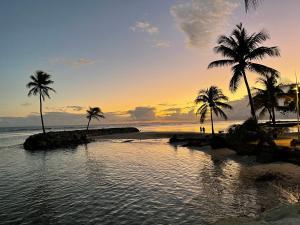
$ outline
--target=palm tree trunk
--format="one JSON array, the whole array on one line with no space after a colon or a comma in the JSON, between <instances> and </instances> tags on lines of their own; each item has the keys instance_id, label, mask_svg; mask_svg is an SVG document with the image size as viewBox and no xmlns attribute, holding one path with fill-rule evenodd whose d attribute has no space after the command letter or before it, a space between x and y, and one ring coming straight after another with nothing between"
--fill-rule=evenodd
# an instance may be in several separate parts
<instances>
[{"instance_id":1,"label":"palm tree trunk","mask_svg":"<svg viewBox=\"0 0 300 225\"><path fill-rule=\"evenodd\" d=\"M275 114L275 110L273 106L272 111L272 121L274 128L276 125L276 121Z\"/></svg>"},{"instance_id":2,"label":"palm tree trunk","mask_svg":"<svg viewBox=\"0 0 300 225\"><path fill-rule=\"evenodd\" d=\"M211 122L212 131L212 135L214 135L214 130L213 119L212 108L210 108L210 112Z\"/></svg>"},{"instance_id":3,"label":"palm tree trunk","mask_svg":"<svg viewBox=\"0 0 300 225\"><path fill-rule=\"evenodd\" d=\"M91 119L91 117L90 116L88 123L86 131L87 130L88 131Z\"/></svg>"},{"instance_id":4,"label":"palm tree trunk","mask_svg":"<svg viewBox=\"0 0 300 225\"><path fill-rule=\"evenodd\" d=\"M43 118L42 105L42 95L40 92L40 114L42 126L43 131L44 135L46 133L45 130Z\"/></svg>"},{"instance_id":5,"label":"palm tree trunk","mask_svg":"<svg viewBox=\"0 0 300 225\"><path fill-rule=\"evenodd\" d=\"M251 92L247 79L245 72L243 72L244 81L247 89L248 94L249 102L251 109L251 114L252 118L255 118L256 120L256 117L254 105L252 96Z\"/></svg>"},{"instance_id":6,"label":"palm tree trunk","mask_svg":"<svg viewBox=\"0 0 300 225\"><path fill-rule=\"evenodd\" d=\"M268 108L267 108L269 115L269 122L271 123L273 120L273 118L271 110Z\"/></svg>"}]
</instances>

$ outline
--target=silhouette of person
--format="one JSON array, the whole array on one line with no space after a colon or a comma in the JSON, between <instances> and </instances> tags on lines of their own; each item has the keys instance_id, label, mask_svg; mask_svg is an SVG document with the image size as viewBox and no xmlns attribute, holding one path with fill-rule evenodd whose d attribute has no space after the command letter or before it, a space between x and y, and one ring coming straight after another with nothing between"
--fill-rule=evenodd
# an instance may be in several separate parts
<instances>
[{"instance_id":1,"label":"silhouette of person","mask_svg":"<svg viewBox=\"0 0 300 225\"><path fill-rule=\"evenodd\" d=\"M203 132L204 134L205 132L205 127L202 128Z\"/></svg>"},{"instance_id":2,"label":"silhouette of person","mask_svg":"<svg viewBox=\"0 0 300 225\"><path fill-rule=\"evenodd\" d=\"M202 133L203 129L202 131L202 127L200 127L200 133Z\"/></svg>"}]
</instances>

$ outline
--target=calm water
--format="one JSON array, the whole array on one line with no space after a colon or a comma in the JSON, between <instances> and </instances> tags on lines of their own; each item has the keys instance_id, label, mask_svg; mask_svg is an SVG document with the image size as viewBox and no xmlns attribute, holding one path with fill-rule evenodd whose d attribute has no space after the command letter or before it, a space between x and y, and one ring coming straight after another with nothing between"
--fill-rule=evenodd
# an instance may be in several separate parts
<instances>
[{"instance_id":1,"label":"calm water","mask_svg":"<svg viewBox=\"0 0 300 225\"><path fill-rule=\"evenodd\" d=\"M37 131L15 131L11 132L2 132L0 136L0 224L68 224L72 225L81 224L209 224L222 217L242 215L254 215L267 205L274 206L285 200L278 191L265 184L256 184L244 181L240 177L245 165L234 160L219 161L214 159L207 150L200 151L181 147L176 148L167 144L167 140L156 140L138 141L130 143L121 143L121 141L105 141L93 143L73 149L64 149L48 152L28 152L23 150L21 144L26 136ZM165 128L155 126L153 130ZM146 130L152 129L148 125Z\"/></svg>"}]
</instances>

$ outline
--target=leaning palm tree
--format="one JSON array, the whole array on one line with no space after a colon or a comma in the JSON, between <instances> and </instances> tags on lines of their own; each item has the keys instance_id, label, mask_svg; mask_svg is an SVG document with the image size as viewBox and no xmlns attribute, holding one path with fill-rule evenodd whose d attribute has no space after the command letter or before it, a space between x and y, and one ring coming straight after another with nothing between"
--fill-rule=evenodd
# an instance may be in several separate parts
<instances>
[{"instance_id":1,"label":"leaning palm tree","mask_svg":"<svg viewBox=\"0 0 300 225\"><path fill-rule=\"evenodd\" d=\"M87 117L88 121L87 130L88 131L91 119L95 119L99 120L101 118L105 118L103 113L99 107L89 107L89 110L85 111L87 112Z\"/></svg>"},{"instance_id":2,"label":"leaning palm tree","mask_svg":"<svg viewBox=\"0 0 300 225\"><path fill-rule=\"evenodd\" d=\"M197 104L202 104L196 113L200 116L200 123L204 122L206 118L208 113L210 113L211 124L212 130L212 134L214 135L213 115L213 111L216 116L220 116L226 120L227 120L227 116L223 110L221 109L233 109L230 105L225 103L224 101L228 101L228 97L227 97L223 94L221 89L220 89L215 86L212 86L208 89L204 90L200 90L198 95L194 102Z\"/></svg>"},{"instance_id":3,"label":"leaning palm tree","mask_svg":"<svg viewBox=\"0 0 300 225\"><path fill-rule=\"evenodd\" d=\"M224 59L215 61L209 64L208 68L228 66L231 66L232 73L232 77L229 86L231 91L235 92L240 84L240 80L243 78L246 86L249 99L249 103L251 108L251 114L253 118L256 118L251 92L247 78L246 71L254 72L264 76L272 74L278 78L279 74L276 70L256 62L257 60L261 60L267 56L275 57L276 56L280 56L280 53L278 47L268 47L262 46L263 42L270 38L268 34L264 30L257 33L248 34L242 24L238 24L230 36L223 35L218 38L218 44L214 49L215 52L222 55Z\"/></svg>"},{"instance_id":4,"label":"leaning palm tree","mask_svg":"<svg viewBox=\"0 0 300 225\"><path fill-rule=\"evenodd\" d=\"M27 84L27 88L29 88L28 96L30 96L35 95L33 96L39 95L40 107L40 114L43 132L45 135L45 129L44 125L42 107L42 103L46 98L46 97L50 98L49 91L51 91L55 92L55 90L53 88L49 87L49 85L55 83L50 79L51 77L51 75L50 75L45 72L39 70L34 73L34 74L30 76L31 81Z\"/></svg>"},{"instance_id":5,"label":"leaning palm tree","mask_svg":"<svg viewBox=\"0 0 300 225\"><path fill-rule=\"evenodd\" d=\"M253 97L254 105L256 111L260 110L259 116L262 117L264 116L267 111L269 113L269 117L274 127L276 125L275 110L281 110L282 108L283 107L279 105L279 100L285 97L285 94L281 87L282 85L278 83L276 76L270 75L272 76L261 77L258 79L258 83L264 88L254 88L255 92L255 96Z\"/></svg>"}]
</instances>

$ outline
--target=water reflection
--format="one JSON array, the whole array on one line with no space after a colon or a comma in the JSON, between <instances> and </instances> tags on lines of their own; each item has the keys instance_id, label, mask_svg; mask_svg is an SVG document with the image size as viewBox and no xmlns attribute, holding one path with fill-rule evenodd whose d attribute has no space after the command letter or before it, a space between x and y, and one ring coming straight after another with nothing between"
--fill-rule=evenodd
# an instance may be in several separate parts
<instances>
[{"instance_id":1,"label":"water reflection","mask_svg":"<svg viewBox=\"0 0 300 225\"><path fill-rule=\"evenodd\" d=\"M85 146L80 146L74 150L60 150L48 152L27 152L17 147L1 150L0 167L0 221L9 224L142 224L207 224L225 216L255 215L263 207L269 207L269 203L275 205L282 201L281 193L267 185L249 183L242 178L244 164L236 160L218 156L207 150L200 151L183 147L174 147L167 144L165 140L146 140L128 143L105 141L91 143Z\"/></svg>"}]
</instances>

